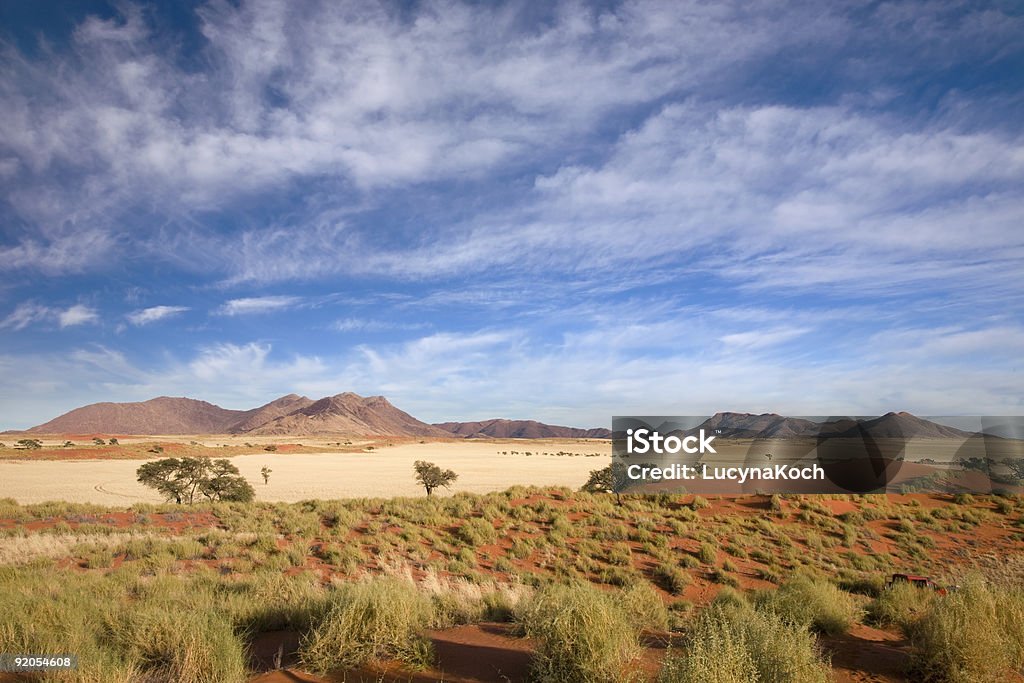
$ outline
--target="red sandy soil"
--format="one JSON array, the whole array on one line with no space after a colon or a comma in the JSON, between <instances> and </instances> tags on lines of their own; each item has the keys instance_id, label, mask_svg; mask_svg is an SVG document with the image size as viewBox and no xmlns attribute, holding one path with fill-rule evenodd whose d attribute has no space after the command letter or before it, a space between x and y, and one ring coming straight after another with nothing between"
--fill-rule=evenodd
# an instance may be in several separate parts
<instances>
[{"instance_id":1,"label":"red sandy soil","mask_svg":"<svg viewBox=\"0 0 1024 683\"><path fill-rule=\"evenodd\" d=\"M411 670L394 663L380 663L357 670L342 671L327 677L314 676L295 668L294 649L297 645L297 635L285 632L265 634L253 645L258 668L271 666L278 647L282 647L282 669L268 671L253 678L251 683L337 683L341 681L365 683L430 683L438 681L449 683L525 683L529 680L531 643L511 634L509 624L482 623L429 633L437 652L438 666L425 670ZM822 647L831 658L835 683L902 683L911 681L904 672L910 657L909 643L895 633L857 624L846 635L822 638ZM654 680L669 641L668 637L651 634L644 638L645 651L635 667L646 679Z\"/></svg>"},{"instance_id":2,"label":"red sandy soil","mask_svg":"<svg viewBox=\"0 0 1024 683\"><path fill-rule=\"evenodd\" d=\"M830 656L836 683L887 683L909 681L905 673L910 657L909 644L905 639L893 632L874 628L856 623L847 634L836 636L823 636L820 641L823 648Z\"/></svg>"},{"instance_id":3,"label":"red sandy soil","mask_svg":"<svg viewBox=\"0 0 1024 683\"><path fill-rule=\"evenodd\" d=\"M392 662L381 662L358 669L342 671L327 677L316 677L294 668L298 637L292 632L278 632L263 634L255 641L252 648L254 664L257 668L267 668L273 666L275 656L280 652L280 662L285 668L266 672L253 678L252 683L289 683L299 681L311 683L345 682L430 683L443 680L447 683L477 683L487 681L506 683L523 683L527 682L531 662L532 644L529 640L515 637L509 624L495 623L479 623L428 633L434 644L437 662L436 666L425 670L412 670Z\"/></svg>"}]
</instances>

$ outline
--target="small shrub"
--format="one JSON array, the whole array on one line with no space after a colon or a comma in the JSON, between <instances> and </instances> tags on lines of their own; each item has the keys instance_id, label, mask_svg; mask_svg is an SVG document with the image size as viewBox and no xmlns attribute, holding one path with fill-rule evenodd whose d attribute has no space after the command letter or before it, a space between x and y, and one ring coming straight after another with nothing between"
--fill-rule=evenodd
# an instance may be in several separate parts
<instances>
[{"instance_id":1,"label":"small shrub","mask_svg":"<svg viewBox=\"0 0 1024 683\"><path fill-rule=\"evenodd\" d=\"M1018 588L1006 589L993 588L976 577L971 579L958 591L932 601L930 607L911 627L911 640L915 647L912 665L915 675L922 680L940 680L952 683L996 683L1007 680L1009 670L1019 671L1024 664L1024 591Z\"/></svg>"},{"instance_id":2,"label":"small shrub","mask_svg":"<svg viewBox=\"0 0 1024 683\"><path fill-rule=\"evenodd\" d=\"M551 585L539 591L515 615L528 636L538 640L534 663L534 678L539 681L555 683L595 683L628 678L627 665L639 655L638 635L632 623L614 598L586 584Z\"/></svg>"},{"instance_id":3,"label":"small shrub","mask_svg":"<svg viewBox=\"0 0 1024 683\"><path fill-rule=\"evenodd\" d=\"M655 576L663 588L674 595L678 595L682 594L686 587L692 583L692 579L689 573L678 567L673 564L666 563L658 566L655 570Z\"/></svg>"},{"instance_id":4,"label":"small shrub","mask_svg":"<svg viewBox=\"0 0 1024 683\"><path fill-rule=\"evenodd\" d=\"M816 644L814 636L804 627L784 621L777 615L739 607L712 605L698 616L683 654L669 654L658 679L659 683L744 683L748 681L799 683L826 683L832 680L831 669Z\"/></svg>"},{"instance_id":5,"label":"small shrub","mask_svg":"<svg viewBox=\"0 0 1024 683\"><path fill-rule=\"evenodd\" d=\"M695 511L698 510L707 508L711 505L706 499L700 496L695 496L690 504L691 509Z\"/></svg>"},{"instance_id":6,"label":"small shrub","mask_svg":"<svg viewBox=\"0 0 1024 683\"><path fill-rule=\"evenodd\" d=\"M247 677L243 646L227 618L211 610L203 611L189 610L187 614L161 606L128 609L107 624L111 639L130 661L135 660L146 674L145 680L161 680L182 683L204 683L208 681L245 681Z\"/></svg>"},{"instance_id":7,"label":"small shrub","mask_svg":"<svg viewBox=\"0 0 1024 683\"><path fill-rule=\"evenodd\" d=\"M896 626L902 629L905 633L909 634L914 623L919 618L927 611L935 597L934 592L905 582L899 582L881 591L878 595L867 607L867 616L872 623L884 626Z\"/></svg>"},{"instance_id":8,"label":"small shrub","mask_svg":"<svg viewBox=\"0 0 1024 683\"><path fill-rule=\"evenodd\" d=\"M623 590L617 598L619 604L628 616L630 620L638 630L646 629L663 631L668 629L669 621L669 616L667 608L655 589L648 582L639 582L634 585Z\"/></svg>"},{"instance_id":9,"label":"small shrub","mask_svg":"<svg viewBox=\"0 0 1024 683\"><path fill-rule=\"evenodd\" d=\"M758 595L758 605L776 612L784 619L791 622L808 626L818 632L834 635L845 633L856 619L857 611L853 601L849 595L832 584L805 576L796 576L774 591L768 591Z\"/></svg>"},{"instance_id":10,"label":"small shrub","mask_svg":"<svg viewBox=\"0 0 1024 683\"><path fill-rule=\"evenodd\" d=\"M705 542L700 545L698 552L698 557L702 563L710 565L714 564L717 559L717 547L710 543Z\"/></svg>"},{"instance_id":11,"label":"small shrub","mask_svg":"<svg viewBox=\"0 0 1024 683\"><path fill-rule=\"evenodd\" d=\"M471 547L477 547L483 545L494 543L497 538L497 534L493 524L482 518L471 518L462 524L457 530L456 534L459 539Z\"/></svg>"},{"instance_id":12,"label":"small shrub","mask_svg":"<svg viewBox=\"0 0 1024 683\"><path fill-rule=\"evenodd\" d=\"M413 666L424 666L433 659L432 644L421 634L433 620L432 602L410 582L392 577L381 577L372 580L343 585L338 591L325 615L301 641L299 653L302 663L314 672L323 673L345 667L361 665L372 659L393 657Z\"/></svg>"}]
</instances>

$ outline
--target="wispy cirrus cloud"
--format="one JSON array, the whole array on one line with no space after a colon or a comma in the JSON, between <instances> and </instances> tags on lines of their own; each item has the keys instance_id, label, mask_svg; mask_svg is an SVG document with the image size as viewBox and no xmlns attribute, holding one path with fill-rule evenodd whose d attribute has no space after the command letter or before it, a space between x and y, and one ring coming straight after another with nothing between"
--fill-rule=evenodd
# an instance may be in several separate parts
<instances>
[{"instance_id":1,"label":"wispy cirrus cloud","mask_svg":"<svg viewBox=\"0 0 1024 683\"><path fill-rule=\"evenodd\" d=\"M190 310L190 307L182 306L159 305L135 311L126 316L129 322L134 325L139 326L147 325L161 320L175 316Z\"/></svg>"},{"instance_id":2,"label":"wispy cirrus cloud","mask_svg":"<svg viewBox=\"0 0 1024 683\"><path fill-rule=\"evenodd\" d=\"M289 308L298 304L302 301L301 297L286 295L274 295L270 296L248 297L229 300L216 310L217 314L228 316L235 316L267 313Z\"/></svg>"},{"instance_id":3,"label":"wispy cirrus cloud","mask_svg":"<svg viewBox=\"0 0 1024 683\"><path fill-rule=\"evenodd\" d=\"M171 260L166 238L147 225L188 227L196 211L233 211L253 198L307 179L335 199L326 214L287 210L278 228L236 228L202 235L190 259L228 265L219 275L234 283L382 273L417 278L519 264L540 250L555 251L554 263L533 258L533 266L579 267L561 253L580 225L564 214L571 208L530 197L504 218L489 211L430 229L406 248L380 248L372 222L336 219L340 205L381 206L391 189L540 171L539 188L567 191L580 202L598 193L593 208L618 201L614 226L596 226L581 235L596 263L644 261L611 238L635 230L655 238L670 229L700 236L715 219L707 204L739 195L741 211L758 211L757 194L779 193L767 206L779 231L806 229L851 206L845 199L876 173L870 200L897 178L891 197L922 198L911 185L922 180L931 187L990 181L1000 164L984 164L987 152L1008 141L1001 158L1014 160L1020 140L970 132L984 107L951 95L944 105L947 123L879 114L897 98L885 81L971 60L984 64L1021 51L1022 17L967 3L891 3L861 12L795 3L664 4L643 1L604 6L560 2L541 12L514 5L473 6L456 2L429 3L406 14L366 3L312 3L297 13L282 2L201 5L197 10L203 71L183 67L175 42L163 40L152 14L126 3L113 18L86 17L75 29L71 49L28 56L9 44L2 54L0 152L14 176L6 200L31 228L5 247L15 264L53 274L102 267L116 242ZM759 72L768 62L791 74L827 68L838 106L800 105L804 110L774 104L792 93L766 91ZM613 159L560 164L556 159L586 156L580 150L608 147L608 117L633 122L611 128L622 139ZM826 187L793 187L791 170L807 158L823 172ZM659 183L627 155L648 156L661 171L670 157L683 154L682 164ZM637 205L664 188L652 208L677 211L655 223ZM711 179L689 176L702 159L710 162ZM56 167L74 168L86 182L69 183ZM687 102L685 116L671 107L658 114L664 101ZM738 173L736 187L713 181L725 172ZM669 143L663 149L639 146L659 134ZM66 248L66 225L74 225L75 249ZM866 133L874 136L862 145L850 144ZM764 183L774 160L782 167ZM509 219L520 229L506 239ZM145 196L144 212L132 198Z\"/></svg>"},{"instance_id":4,"label":"wispy cirrus cloud","mask_svg":"<svg viewBox=\"0 0 1024 683\"><path fill-rule=\"evenodd\" d=\"M22 330L36 323L54 323L61 329L87 324L93 324L99 322L99 315L95 308L81 304L76 304L64 309L42 305L32 301L19 304L14 311L0 322L0 329Z\"/></svg>"}]
</instances>

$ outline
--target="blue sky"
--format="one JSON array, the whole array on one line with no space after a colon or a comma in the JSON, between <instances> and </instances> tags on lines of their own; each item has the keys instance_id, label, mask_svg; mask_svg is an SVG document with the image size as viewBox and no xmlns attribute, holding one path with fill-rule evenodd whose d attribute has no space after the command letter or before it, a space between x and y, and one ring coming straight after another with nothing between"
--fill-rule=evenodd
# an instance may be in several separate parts
<instances>
[{"instance_id":1,"label":"blue sky","mask_svg":"<svg viewBox=\"0 0 1024 683\"><path fill-rule=\"evenodd\" d=\"M245 409L292 391L315 397L346 391L385 395L416 417L432 421L514 417L585 426L608 425L612 414L701 414L722 410L836 415L908 410L922 414L1021 414L1024 249L1024 11L1014 2L885 2L372 3L263 1L186 4L2 3L0 18L0 427L28 427L83 403L184 395Z\"/></svg>"}]
</instances>

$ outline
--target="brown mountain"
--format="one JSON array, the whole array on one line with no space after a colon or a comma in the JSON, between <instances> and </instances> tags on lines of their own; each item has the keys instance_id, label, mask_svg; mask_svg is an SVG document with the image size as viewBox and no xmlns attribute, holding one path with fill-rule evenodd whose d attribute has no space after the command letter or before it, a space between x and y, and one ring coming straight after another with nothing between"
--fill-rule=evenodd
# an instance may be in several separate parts
<instances>
[{"instance_id":1,"label":"brown mountain","mask_svg":"<svg viewBox=\"0 0 1024 683\"><path fill-rule=\"evenodd\" d=\"M913 415L907 412L891 412L874 419L860 421L841 432L838 436L858 436L862 430L874 438L902 438L906 439L917 438L944 438L965 439L975 435L972 433L926 420Z\"/></svg>"},{"instance_id":2,"label":"brown mountain","mask_svg":"<svg viewBox=\"0 0 1024 683\"><path fill-rule=\"evenodd\" d=\"M413 436L452 437L450 433L420 421L395 407L382 396L363 397L351 392L347 392L318 400L253 428L247 433L267 435L299 435L334 434Z\"/></svg>"},{"instance_id":3,"label":"brown mountain","mask_svg":"<svg viewBox=\"0 0 1024 683\"><path fill-rule=\"evenodd\" d=\"M311 405L314 401L304 396L300 396L293 393L279 398L257 409L246 411L245 418L235 423L228 429L228 433L244 433L255 429L275 419Z\"/></svg>"},{"instance_id":4,"label":"brown mountain","mask_svg":"<svg viewBox=\"0 0 1024 683\"><path fill-rule=\"evenodd\" d=\"M752 414L723 412L715 415L690 432L695 433L699 429L716 432L722 437L741 438L776 439L825 436L832 438L852 438L867 434L874 438L901 438L905 439L950 438L962 439L970 437L971 433L929 421L905 412L891 412L877 418L865 419L839 418L818 423L807 419L785 417L774 414Z\"/></svg>"},{"instance_id":5,"label":"brown mountain","mask_svg":"<svg viewBox=\"0 0 1024 683\"><path fill-rule=\"evenodd\" d=\"M159 397L144 402L126 403L97 403L75 409L28 431L39 433L185 434L214 433L225 433L234 424L246 418L248 412L225 409L207 402L183 397Z\"/></svg>"},{"instance_id":6,"label":"brown mountain","mask_svg":"<svg viewBox=\"0 0 1024 683\"><path fill-rule=\"evenodd\" d=\"M817 434L818 424L807 419L784 417L776 414L768 413L758 415L746 413L721 412L714 415L692 431L696 433L700 428L709 433L716 433L723 437L736 438L771 438L775 439Z\"/></svg>"},{"instance_id":7,"label":"brown mountain","mask_svg":"<svg viewBox=\"0 0 1024 683\"><path fill-rule=\"evenodd\" d=\"M457 422L435 423L434 426L456 435L472 438L610 438L612 432L606 428L585 429L550 425L531 420L492 419L478 422Z\"/></svg>"}]
</instances>

